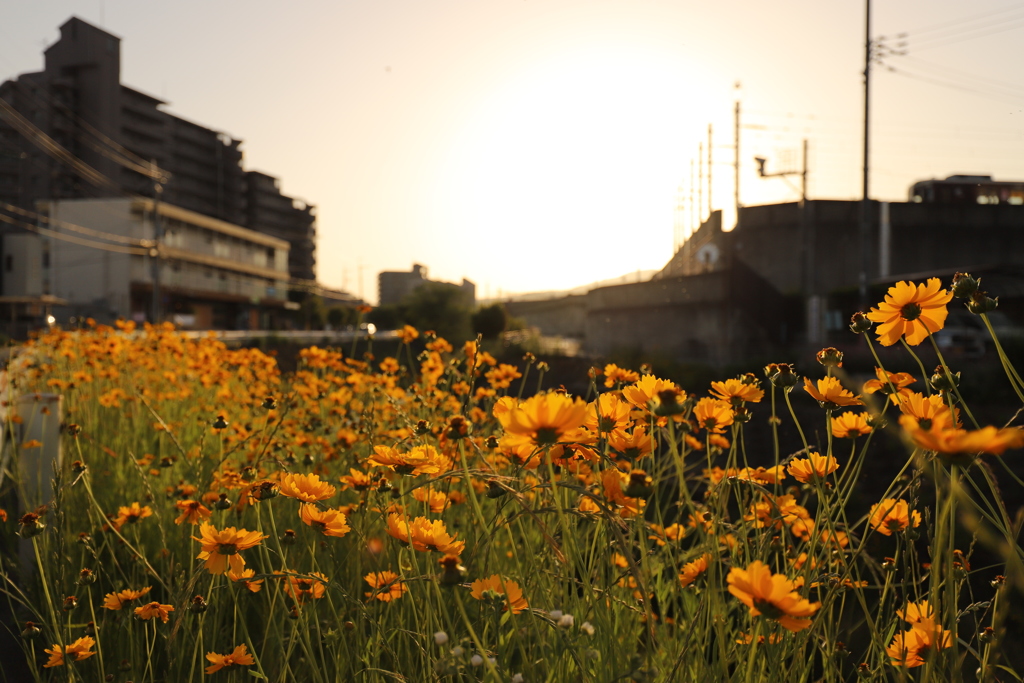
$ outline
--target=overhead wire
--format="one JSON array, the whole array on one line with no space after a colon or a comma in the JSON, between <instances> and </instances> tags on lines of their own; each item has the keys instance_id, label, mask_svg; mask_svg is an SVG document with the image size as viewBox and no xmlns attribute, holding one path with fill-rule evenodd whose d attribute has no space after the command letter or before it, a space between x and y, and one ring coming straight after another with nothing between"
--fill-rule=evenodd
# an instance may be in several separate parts
<instances>
[{"instance_id":1,"label":"overhead wire","mask_svg":"<svg viewBox=\"0 0 1024 683\"><path fill-rule=\"evenodd\" d=\"M0 208L27 218L45 221L51 225L115 242L145 247L153 246L152 241L138 239L94 229L57 219L4 202L0 201Z\"/></svg>"},{"instance_id":2,"label":"overhead wire","mask_svg":"<svg viewBox=\"0 0 1024 683\"><path fill-rule=\"evenodd\" d=\"M0 221L31 232L56 239L88 247L119 253L134 255L149 255L149 249L140 247L122 246L98 242L34 225L5 214L0 214Z\"/></svg>"}]
</instances>

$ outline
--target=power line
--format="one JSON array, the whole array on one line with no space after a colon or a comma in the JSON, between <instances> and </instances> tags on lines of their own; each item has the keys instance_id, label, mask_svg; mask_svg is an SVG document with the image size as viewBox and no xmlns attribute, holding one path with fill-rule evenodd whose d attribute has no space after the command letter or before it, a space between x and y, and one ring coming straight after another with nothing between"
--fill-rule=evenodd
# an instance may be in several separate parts
<instances>
[{"instance_id":1,"label":"power line","mask_svg":"<svg viewBox=\"0 0 1024 683\"><path fill-rule=\"evenodd\" d=\"M119 253L142 256L150 253L148 249L139 247L121 246L97 242L92 240L62 233L28 223L4 214L0 214L0 222L4 222L37 234L88 247Z\"/></svg>"},{"instance_id":2,"label":"power line","mask_svg":"<svg viewBox=\"0 0 1024 683\"><path fill-rule=\"evenodd\" d=\"M0 201L0 207L10 212L29 218L44 221L53 226L58 226L70 230L115 242L148 248L154 245L150 240L142 240L97 230L47 216Z\"/></svg>"}]
</instances>

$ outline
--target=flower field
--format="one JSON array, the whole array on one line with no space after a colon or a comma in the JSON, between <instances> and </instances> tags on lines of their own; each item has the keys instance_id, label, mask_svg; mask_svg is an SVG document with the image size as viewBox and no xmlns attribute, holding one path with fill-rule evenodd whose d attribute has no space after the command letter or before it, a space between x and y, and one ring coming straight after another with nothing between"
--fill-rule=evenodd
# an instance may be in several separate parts
<instances>
[{"instance_id":1,"label":"flower field","mask_svg":"<svg viewBox=\"0 0 1024 683\"><path fill-rule=\"evenodd\" d=\"M874 379L855 385L843 369L843 354L830 348L801 364L809 378L785 362L699 387L681 387L642 368L595 367L583 397L543 385L546 366L529 356L515 365L498 361L477 341L458 346L407 326L394 356L374 357L372 338L350 349L305 348L296 372L284 376L273 357L253 349L232 350L213 338L187 339L169 327L99 326L46 333L27 344L10 363L4 474L0 479L3 625L21 645L24 659L3 654L0 672L21 665L37 681L722 681L1020 681L1012 621L1024 586L1024 550L1018 540L1024 516L1008 502L1023 496L1020 427L978 423L933 338L958 296L982 319L996 304L960 273L951 285L899 283L874 310L854 316L850 329L877 359L879 346L901 348L900 367L877 366ZM23 473L53 445L25 435L43 410L26 410L48 393L63 395L60 440L63 456L39 493ZM884 436L903 446L897 477L871 483L872 499L863 504L865 481L873 477L872 442ZM1024 408L1024 381L993 337L1005 379ZM933 349L941 365L928 374L915 348ZM781 449L779 430L799 433L799 449ZM754 422L766 426L767 440L746 437ZM797 420L811 409L817 423Z\"/></svg>"}]
</instances>

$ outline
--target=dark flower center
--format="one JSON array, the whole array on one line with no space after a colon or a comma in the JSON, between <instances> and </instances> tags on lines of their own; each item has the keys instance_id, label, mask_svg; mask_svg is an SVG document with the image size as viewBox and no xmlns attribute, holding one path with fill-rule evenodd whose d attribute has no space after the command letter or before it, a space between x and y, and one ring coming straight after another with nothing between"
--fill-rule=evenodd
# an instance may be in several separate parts
<instances>
[{"instance_id":1,"label":"dark flower center","mask_svg":"<svg viewBox=\"0 0 1024 683\"><path fill-rule=\"evenodd\" d=\"M776 620L786 615L785 612L772 603L766 600L758 598L754 598L753 601L754 606L761 614L767 618Z\"/></svg>"},{"instance_id":2,"label":"dark flower center","mask_svg":"<svg viewBox=\"0 0 1024 683\"><path fill-rule=\"evenodd\" d=\"M233 555L238 553L238 548L236 544L232 543L223 543L218 546L217 553L224 555Z\"/></svg>"},{"instance_id":3,"label":"dark flower center","mask_svg":"<svg viewBox=\"0 0 1024 683\"><path fill-rule=\"evenodd\" d=\"M552 445L558 442L559 434L555 428L548 427L538 428L536 435L536 443L540 445Z\"/></svg>"},{"instance_id":4,"label":"dark flower center","mask_svg":"<svg viewBox=\"0 0 1024 683\"><path fill-rule=\"evenodd\" d=\"M922 308L916 303L911 302L904 305L901 309L901 317L907 321L912 321L918 319L922 312Z\"/></svg>"}]
</instances>

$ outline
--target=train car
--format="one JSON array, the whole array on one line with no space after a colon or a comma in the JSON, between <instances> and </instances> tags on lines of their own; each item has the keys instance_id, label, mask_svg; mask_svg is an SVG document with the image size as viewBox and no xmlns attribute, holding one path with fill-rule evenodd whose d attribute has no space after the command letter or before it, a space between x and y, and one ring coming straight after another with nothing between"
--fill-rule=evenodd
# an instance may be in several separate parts
<instances>
[{"instance_id":1,"label":"train car","mask_svg":"<svg viewBox=\"0 0 1024 683\"><path fill-rule=\"evenodd\" d=\"M909 201L917 203L938 203L1003 204L1020 205L1024 204L1024 181L995 181L991 176L969 175L952 175L943 180L934 179L917 182L911 187Z\"/></svg>"}]
</instances>

